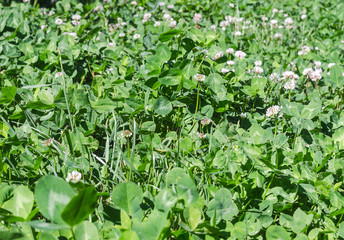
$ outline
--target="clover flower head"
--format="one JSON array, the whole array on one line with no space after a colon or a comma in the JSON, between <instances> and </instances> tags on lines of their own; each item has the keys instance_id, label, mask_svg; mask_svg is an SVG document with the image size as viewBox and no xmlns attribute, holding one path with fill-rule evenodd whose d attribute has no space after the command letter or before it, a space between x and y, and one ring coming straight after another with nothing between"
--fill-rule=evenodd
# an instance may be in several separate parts
<instances>
[{"instance_id":1,"label":"clover flower head","mask_svg":"<svg viewBox=\"0 0 344 240\"><path fill-rule=\"evenodd\" d=\"M328 66L329 69L333 67L335 64L336 63L329 63Z\"/></svg>"},{"instance_id":2,"label":"clover flower head","mask_svg":"<svg viewBox=\"0 0 344 240\"><path fill-rule=\"evenodd\" d=\"M234 61L230 60L226 62L228 63L227 64L231 66L232 66L236 63Z\"/></svg>"},{"instance_id":3,"label":"clover flower head","mask_svg":"<svg viewBox=\"0 0 344 240\"><path fill-rule=\"evenodd\" d=\"M221 71L222 74L226 74L227 73L231 71L225 68L222 68Z\"/></svg>"},{"instance_id":4,"label":"clover flower head","mask_svg":"<svg viewBox=\"0 0 344 240\"><path fill-rule=\"evenodd\" d=\"M279 113L280 109L281 108L277 105L275 105L273 106L268 108L266 112L266 117L271 117L275 116Z\"/></svg>"},{"instance_id":5,"label":"clover flower head","mask_svg":"<svg viewBox=\"0 0 344 240\"><path fill-rule=\"evenodd\" d=\"M214 62L215 61L220 58L224 56L222 55L224 55L222 51L218 52L217 52L213 58Z\"/></svg>"},{"instance_id":6,"label":"clover flower head","mask_svg":"<svg viewBox=\"0 0 344 240\"><path fill-rule=\"evenodd\" d=\"M193 17L193 19L196 24L200 23L201 19L202 19L202 15L198 13L195 13Z\"/></svg>"},{"instance_id":7,"label":"clover flower head","mask_svg":"<svg viewBox=\"0 0 344 240\"><path fill-rule=\"evenodd\" d=\"M254 62L255 66L262 66L262 61L258 60Z\"/></svg>"},{"instance_id":8,"label":"clover flower head","mask_svg":"<svg viewBox=\"0 0 344 240\"><path fill-rule=\"evenodd\" d=\"M310 79L314 82L319 81L322 77L321 73L322 73L322 69L321 72L319 70L317 69L310 74Z\"/></svg>"},{"instance_id":9,"label":"clover flower head","mask_svg":"<svg viewBox=\"0 0 344 240\"><path fill-rule=\"evenodd\" d=\"M310 75L313 71L313 69L311 68L307 68L303 70L303 75L309 77Z\"/></svg>"},{"instance_id":10,"label":"clover flower head","mask_svg":"<svg viewBox=\"0 0 344 240\"><path fill-rule=\"evenodd\" d=\"M80 181L82 176L81 173L80 173L77 171L72 171L72 173L68 173L66 180L68 182L73 181L71 182L75 182L75 183Z\"/></svg>"},{"instance_id":11,"label":"clover flower head","mask_svg":"<svg viewBox=\"0 0 344 240\"><path fill-rule=\"evenodd\" d=\"M136 35L135 33L133 37L135 40L140 38L140 34L136 33Z\"/></svg>"},{"instance_id":12,"label":"clover flower head","mask_svg":"<svg viewBox=\"0 0 344 240\"><path fill-rule=\"evenodd\" d=\"M273 28L277 28L278 24L278 20L272 19L270 22L270 26Z\"/></svg>"},{"instance_id":13,"label":"clover flower head","mask_svg":"<svg viewBox=\"0 0 344 240\"><path fill-rule=\"evenodd\" d=\"M279 75L276 73L272 73L269 77L271 81L275 82L279 82Z\"/></svg>"},{"instance_id":14,"label":"clover flower head","mask_svg":"<svg viewBox=\"0 0 344 240\"><path fill-rule=\"evenodd\" d=\"M149 21L152 15L151 13L145 13L142 21L144 23Z\"/></svg>"},{"instance_id":15,"label":"clover flower head","mask_svg":"<svg viewBox=\"0 0 344 240\"><path fill-rule=\"evenodd\" d=\"M121 134L122 137L128 138L132 136L132 132L129 130L124 130Z\"/></svg>"},{"instance_id":16,"label":"clover flower head","mask_svg":"<svg viewBox=\"0 0 344 240\"><path fill-rule=\"evenodd\" d=\"M227 54L233 54L234 53L234 49L232 48L228 48L226 51Z\"/></svg>"},{"instance_id":17,"label":"clover flower head","mask_svg":"<svg viewBox=\"0 0 344 240\"><path fill-rule=\"evenodd\" d=\"M77 21L81 20L81 16L77 14L73 15L72 16L72 20L76 20Z\"/></svg>"},{"instance_id":18,"label":"clover flower head","mask_svg":"<svg viewBox=\"0 0 344 240\"><path fill-rule=\"evenodd\" d=\"M206 137L206 135L200 132L197 132L197 134L198 138L203 139L207 138Z\"/></svg>"},{"instance_id":19,"label":"clover flower head","mask_svg":"<svg viewBox=\"0 0 344 240\"><path fill-rule=\"evenodd\" d=\"M63 24L63 20L59 18L58 17L55 21L55 24L58 25L62 25Z\"/></svg>"},{"instance_id":20,"label":"clover flower head","mask_svg":"<svg viewBox=\"0 0 344 240\"><path fill-rule=\"evenodd\" d=\"M306 55L310 52L310 48L307 46L302 46L301 51L298 52L299 57L300 56L302 55Z\"/></svg>"},{"instance_id":21,"label":"clover flower head","mask_svg":"<svg viewBox=\"0 0 344 240\"><path fill-rule=\"evenodd\" d=\"M256 74L260 74L264 72L262 71L264 71L262 67L258 66L256 66L253 68L253 72Z\"/></svg>"},{"instance_id":22,"label":"clover flower head","mask_svg":"<svg viewBox=\"0 0 344 240\"><path fill-rule=\"evenodd\" d=\"M210 119L204 119L201 121L201 125L204 126L208 125L213 121Z\"/></svg>"},{"instance_id":23,"label":"clover flower head","mask_svg":"<svg viewBox=\"0 0 344 240\"><path fill-rule=\"evenodd\" d=\"M194 80L196 80L200 82L203 82L205 79L205 75L201 74L197 73L199 74L197 74L193 76Z\"/></svg>"},{"instance_id":24,"label":"clover flower head","mask_svg":"<svg viewBox=\"0 0 344 240\"><path fill-rule=\"evenodd\" d=\"M241 36L242 36L242 32L238 31L237 30L234 34L234 36L238 37Z\"/></svg>"},{"instance_id":25,"label":"clover flower head","mask_svg":"<svg viewBox=\"0 0 344 240\"><path fill-rule=\"evenodd\" d=\"M243 53L245 52L238 50L240 51L237 51L234 53L235 57L239 58L240 59L244 59L246 57L246 53Z\"/></svg>"},{"instance_id":26,"label":"clover flower head","mask_svg":"<svg viewBox=\"0 0 344 240\"><path fill-rule=\"evenodd\" d=\"M58 72L55 74L55 78L62 77L63 75L63 73L62 72Z\"/></svg>"},{"instance_id":27,"label":"clover flower head","mask_svg":"<svg viewBox=\"0 0 344 240\"><path fill-rule=\"evenodd\" d=\"M173 20L173 18L171 18L170 25L171 28L176 28L177 24L177 21Z\"/></svg>"},{"instance_id":28,"label":"clover flower head","mask_svg":"<svg viewBox=\"0 0 344 240\"><path fill-rule=\"evenodd\" d=\"M274 35L274 39L281 39L282 38L282 34L281 33L277 33L275 34Z\"/></svg>"},{"instance_id":29,"label":"clover flower head","mask_svg":"<svg viewBox=\"0 0 344 240\"><path fill-rule=\"evenodd\" d=\"M294 80L290 80L292 81L289 81L284 84L284 88L287 90L291 90L295 89L296 83L296 81Z\"/></svg>"},{"instance_id":30,"label":"clover flower head","mask_svg":"<svg viewBox=\"0 0 344 240\"><path fill-rule=\"evenodd\" d=\"M320 67L322 63L319 61L314 61L314 65L319 68Z\"/></svg>"}]
</instances>

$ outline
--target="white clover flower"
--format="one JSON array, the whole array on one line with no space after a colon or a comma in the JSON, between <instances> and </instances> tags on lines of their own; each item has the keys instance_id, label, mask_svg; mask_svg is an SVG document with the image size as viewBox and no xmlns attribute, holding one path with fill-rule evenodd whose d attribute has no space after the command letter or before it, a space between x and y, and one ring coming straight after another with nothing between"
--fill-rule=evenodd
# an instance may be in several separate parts
<instances>
[{"instance_id":1,"label":"white clover flower","mask_svg":"<svg viewBox=\"0 0 344 240\"><path fill-rule=\"evenodd\" d=\"M216 25L211 25L211 27L210 28L214 30L216 29Z\"/></svg>"},{"instance_id":2,"label":"white clover flower","mask_svg":"<svg viewBox=\"0 0 344 240\"><path fill-rule=\"evenodd\" d=\"M316 46L314 49L318 51L320 49Z\"/></svg>"},{"instance_id":3,"label":"white clover flower","mask_svg":"<svg viewBox=\"0 0 344 240\"><path fill-rule=\"evenodd\" d=\"M285 25L291 25L295 22L289 17L285 19L284 22Z\"/></svg>"},{"instance_id":4,"label":"white clover flower","mask_svg":"<svg viewBox=\"0 0 344 240\"><path fill-rule=\"evenodd\" d=\"M296 83L296 81L295 80L291 80L291 81L285 83L284 88L287 90L291 90L295 89Z\"/></svg>"},{"instance_id":5,"label":"white clover flower","mask_svg":"<svg viewBox=\"0 0 344 240\"><path fill-rule=\"evenodd\" d=\"M340 43L344 43L344 39L340 41L342 42Z\"/></svg>"},{"instance_id":6,"label":"white clover flower","mask_svg":"<svg viewBox=\"0 0 344 240\"><path fill-rule=\"evenodd\" d=\"M121 134L122 137L128 138L132 136L132 132L129 130L124 130Z\"/></svg>"},{"instance_id":7,"label":"white clover flower","mask_svg":"<svg viewBox=\"0 0 344 240\"><path fill-rule=\"evenodd\" d=\"M119 33L119 37L125 37L125 33Z\"/></svg>"},{"instance_id":8,"label":"white clover flower","mask_svg":"<svg viewBox=\"0 0 344 240\"><path fill-rule=\"evenodd\" d=\"M273 106L268 108L266 112L266 117L271 117L275 116L279 113L280 109L280 107L276 105Z\"/></svg>"},{"instance_id":9,"label":"white clover flower","mask_svg":"<svg viewBox=\"0 0 344 240\"><path fill-rule=\"evenodd\" d=\"M231 71L225 68L222 68L221 71L222 74L226 74L227 73Z\"/></svg>"},{"instance_id":10,"label":"white clover flower","mask_svg":"<svg viewBox=\"0 0 344 240\"><path fill-rule=\"evenodd\" d=\"M269 77L271 81L275 82L279 82L279 75L276 73L272 73Z\"/></svg>"},{"instance_id":11,"label":"white clover flower","mask_svg":"<svg viewBox=\"0 0 344 240\"><path fill-rule=\"evenodd\" d=\"M314 63L316 67L320 67L322 63L319 61L314 61Z\"/></svg>"},{"instance_id":12,"label":"white clover flower","mask_svg":"<svg viewBox=\"0 0 344 240\"><path fill-rule=\"evenodd\" d=\"M47 139L42 142L42 145L46 147L47 147L51 146L54 140L55 139L49 138L51 139Z\"/></svg>"},{"instance_id":13,"label":"white clover flower","mask_svg":"<svg viewBox=\"0 0 344 240\"><path fill-rule=\"evenodd\" d=\"M63 24L63 20L59 18L58 17L55 21L56 26L57 25L59 25Z\"/></svg>"},{"instance_id":14,"label":"white clover flower","mask_svg":"<svg viewBox=\"0 0 344 240\"><path fill-rule=\"evenodd\" d=\"M77 38L77 34L74 32L72 32L70 33L67 34L73 37L76 38Z\"/></svg>"},{"instance_id":15,"label":"white clover flower","mask_svg":"<svg viewBox=\"0 0 344 240\"><path fill-rule=\"evenodd\" d=\"M240 117L242 118L246 118L247 117L247 113L240 113Z\"/></svg>"},{"instance_id":16,"label":"white clover flower","mask_svg":"<svg viewBox=\"0 0 344 240\"><path fill-rule=\"evenodd\" d=\"M273 18L270 22L270 26L273 28L277 28L278 24L278 21L274 19Z\"/></svg>"},{"instance_id":17,"label":"white clover flower","mask_svg":"<svg viewBox=\"0 0 344 240\"><path fill-rule=\"evenodd\" d=\"M80 173L77 171L72 171L72 173L68 173L66 180L68 182L70 182L72 179L72 182L76 182L75 183L80 181L82 176L81 173Z\"/></svg>"},{"instance_id":18,"label":"white clover flower","mask_svg":"<svg viewBox=\"0 0 344 240\"><path fill-rule=\"evenodd\" d=\"M321 73L321 72L316 70L314 71L310 74L310 79L314 82L318 81L322 78Z\"/></svg>"},{"instance_id":19,"label":"white clover flower","mask_svg":"<svg viewBox=\"0 0 344 240\"><path fill-rule=\"evenodd\" d=\"M274 39L281 39L282 38L282 34L281 33L277 33L274 35Z\"/></svg>"},{"instance_id":20,"label":"white clover flower","mask_svg":"<svg viewBox=\"0 0 344 240\"><path fill-rule=\"evenodd\" d=\"M132 0L131 5L136 6L137 6L137 2L135 1L133 1Z\"/></svg>"},{"instance_id":21,"label":"white clover flower","mask_svg":"<svg viewBox=\"0 0 344 240\"><path fill-rule=\"evenodd\" d=\"M219 26L223 28L223 27L227 27L229 24L229 22L227 21L221 21L219 25Z\"/></svg>"},{"instance_id":22,"label":"white clover flower","mask_svg":"<svg viewBox=\"0 0 344 240\"><path fill-rule=\"evenodd\" d=\"M268 21L268 18L265 16L261 16L263 22Z\"/></svg>"},{"instance_id":23,"label":"white clover flower","mask_svg":"<svg viewBox=\"0 0 344 240\"><path fill-rule=\"evenodd\" d=\"M234 49L232 48L228 48L226 51L227 54L233 54L234 53Z\"/></svg>"},{"instance_id":24,"label":"white clover flower","mask_svg":"<svg viewBox=\"0 0 344 240\"><path fill-rule=\"evenodd\" d=\"M262 61L258 60L254 62L255 66L262 66Z\"/></svg>"},{"instance_id":25,"label":"white clover flower","mask_svg":"<svg viewBox=\"0 0 344 240\"><path fill-rule=\"evenodd\" d=\"M243 53L245 52L238 50L240 51L237 51L234 53L235 57L239 58L240 59L244 59L246 57L246 53Z\"/></svg>"},{"instance_id":26,"label":"white clover flower","mask_svg":"<svg viewBox=\"0 0 344 240\"><path fill-rule=\"evenodd\" d=\"M303 20L307 18L307 15L303 14L302 16L301 14L301 20Z\"/></svg>"},{"instance_id":27,"label":"white clover flower","mask_svg":"<svg viewBox=\"0 0 344 240\"><path fill-rule=\"evenodd\" d=\"M62 77L63 75L63 73L62 72L58 72L55 74L55 78Z\"/></svg>"},{"instance_id":28,"label":"white clover flower","mask_svg":"<svg viewBox=\"0 0 344 240\"><path fill-rule=\"evenodd\" d=\"M196 24L200 23L201 19L202 19L202 15L198 13L195 13L193 17L193 19Z\"/></svg>"},{"instance_id":29,"label":"white clover flower","mask_svg":"<svg viewBox=\"0 0 344 240\"><path fill-rule=\"evenodd\" d=\"M208 125L213 121L210 119L204 119L201 121L201 125L204 126Z\"/></svg>"},{"instance_id":30,"label":"white clover flower","mask_svg":"<svg viewBox=\"0 0 344 240\"><path fill-rule=\"evenodd\" d=\"M172 18L171 17L169 13L165 13L163 16L163 18L167 21L168 21Z\"/></svg>"},{"instance_id":31,"label":"white clover flower","mask_svg":"<svg viewBox=\"0 0 344 240\"><path fill-rule=\"evenodd\" d=\"M116 45L112 42L111 42L110 43L109 42L107 46L109 47L112 47Z\"/></svg>"},{"instance_id":32,"label":"white clover flower","mask_svg":"<svg viewBox=\"0 0 344 240\"><path fill-rule=\"evenodd\" d=\"M215 61L220 58L224 56L222 55L224 55L222 51L219 52L218 51L212 59Z\"/></svg>"},{"instance_id":33,"label":"white clover flower","mask_svg":"<svg viewBox=\"0 0 344 240\"><path fill-rule=\"evenodd\" d=\"M231 66L232 66L236 63L234 61L230 60L226 62L228 63L227 64Z\"/></svg>"},{"instance_id":34,"label":"white clover flower","mask_svg":"<svg viewBox=\"0 0 344 240\"><path fill-rule=\"evenodd\" d=\"M236 31L234 34L235 38L236 37L242 36L242 33L240 31Z\"/></svg>"},{"instance_id":35,"label":"white clover flower","mask_svg":"<svg viewBox=\"0 0 344 240\"><path fill-rule=\"evenodd\" d=\"M144 23L150 20L150 19L152 15L151 13L145 13L142 21Z\"/></svg>"},{"instance_id":36,"label":"white clover flower","mask_svg":"<svg viewBox=\"0 0 344 240\"><path fill-rule=\"evenodd\" d=\"M206 135L202 133L198 132L197 131L197 136L201 139L205 139L206 137Z\"/></svg>"},{"instance_id":37,"label":"white clover flower","mask_svg":"<svg viewBox=\"0 0 344 240\"><path fill-rule=\"evenodd\" d=\"M256 74L260 74L263 73L263 68L260 67L260 66L256 66L253 68L253 72Z\"/></svg>"},{"instance_id":38,"label":"white clover flower","mask_svg":"<svg viewBox=\"0 0 344 240\"><path fill-rule=\"evenodd\" d=\"M75 26L79 25L80 23L80 22L76 20L72 20L72 24Z\"/></svg>"},{"instance_id":39,"label":"white clover flower","mask_svg":"<svg viewBox=\"0 0 344 240\"><path fill-rule=\"evenodd\" d=\"M41 30L43 30L48 26L46 25L42 25L40 26Z\"/></svg>"},{"instance_id":40,"label":"white clover flower","mask_svg":"<svg viewBox=\"0 0 344 240\"><path fill-rule=\"evenodd\" d=\"M93 9L94 14L96 12L97 12L101 11L103 7L101 5L99 5L97 6Z\"/></svg>"},{"instance_id":41,"label":"white clover flower","mask_svg":"<svg viewBox=\"0 0 344 240\"><path fill-rule=\"evenodd\" d=\"M201 74L197 73L199 74L197 74L193 76L194 80L196 80L200 82L203 82L205 79L205 75Z\"/></svg>"},{"instance_id":42,"label":"white clover flower","mask_svg":"<svg viewBox=\"0 0 344 240\"><path fill-rule=\"evenodd\" d=\"M229 7L232 8L236 7L235 6L233 3L229 3Z\"/></svg>"},{"instance_id":43,"label":"white clover flower","mask_svg":"<svg viewBox=\"0 0 344 240\"><path fill-rule=\"evenodd\" d=\"M333 67L335 64L336 63L329 63L328 66L329 69Z\"/></svg>"},{"instance_id":44,"label":"white clover flower","mask_svg":"<svg viewBox=\"0 0 344 240\"><path fill-rule=\"evenodd\" d=\"M157 27L161 25L159 21L155 21L154 23L154 27Z\"/></svg>"},{"instance_id":45,"label":"white clover flower","mask_svg":"<svg viewBox=\"0 0 344 240\"><path fill-rule=\"evenodd\" d=\"M30 0L23 0L23 3L30 2Z\"/></svg>"},{"instance_id":46,"label":"white clover flower","mask_svg":"<svg viewBox=\"0 0 344 240\"><path fill-rule=\"evenodd\" d=\"M171 18L170 25L171 28L176 28L177 24L177 21L173 20L173 18Z\"/></svg>"},{"instance_id":47,"label":"white clover flower","mask_svg":"<svg viewBox=\"0 0 344 240\"><path fill-rule=\"evenodd\" d=\"M55 13L52 9L50 12L49 10L48 16L56 15L55 14Z\"/></svg>"},{"instance_id":48,"label":"white clover flower","mask_svg":"<svg viewBox=\"0 0 344 240\"><path fill-rule=\"evenodd\" d=\"M310 52L310 48L307 46L302 46L301 51L298 52L299 57L301 55L306 55Z\"/></svg>"},{"instance_id":49,"label":"white clover flower","mask_svg":"<svg viewBox=\"0 0 344 240\"><path fill-rule=\"evenodd\" d=\"M72 16L72 20L74 20L79 21L81 18L81 16L77 14L73 15Z\"/></svg>"},{"instance_id":50,"label":"white clover flower","mask_svg":"<svg viewBox=\"0 0 344 240\"><path fill-rule=\"evenodd\" d=\"M274 13L278 13L278 9L275 8L271 11Z\"/></svg>"},{"instance_id":51,"label":"white clover flower","mask_svg":"<svg viewBox=\"0 0 344 240\"><path fill-rule=\"evenodd\" d=\"M224 19L229 23L227 24L231 23L234 23L235 19L236 18L228 15L224 17L226 18Z\"/></svg>"},{"instance_id":52,"label":"white clover flower","mask_svg":"<svg viewBox=\"0 0 344 240\"><path fill-rule=\"evenodd\" d=\"M167 8L172 9L174 8L174 5L173 4L169 4L167 7Z\"/></svg>"},{"instance_id":53,"label":"white clover flower","mask_svg":"<svg viewBox=\"0 0 344 240\"><path fill-rule=\"evenodd\" d=\"M309 77L310 77L310 75L313 71L313 69L311 68L307 68L303 70L303 75Z\"/></svg>"},{"instance_id":54,"label":"white clover flower","mask_svg":"<svg viewBox=\"0 0 344 240\"><path fill-rule=\"evenodd\" d=\"M299 76L292 71L286 71L282 73L284 79L299 79Z\"/></svg>"},{"instance_id":55,"label":"white clover flower","mask_svg":"<svg viewBox=\"0 0 344 240\"><path fill-rule=\"evenodd\" d=\"M140 34L136 33L135 35L134 33L133 39L135 39L135 40L140 38Z\"/></svg>"},{"instance_id":56,"label":"white clover flower","mask_svg":"<svg viewBox=\"0 0 344 240\"><path fill-rule=\"evenodd\" d=\"M159 2L159 6L161 7L165 5L165 3L163 2Z\"/></svg>"}]
</instances>

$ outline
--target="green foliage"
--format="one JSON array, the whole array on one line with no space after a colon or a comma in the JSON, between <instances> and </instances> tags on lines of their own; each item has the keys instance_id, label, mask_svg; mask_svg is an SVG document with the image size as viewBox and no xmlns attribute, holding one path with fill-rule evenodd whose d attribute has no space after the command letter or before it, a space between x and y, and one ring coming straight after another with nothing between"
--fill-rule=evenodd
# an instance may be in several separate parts
<instances>
[{"instance_id":1,"label":"green foliage","mask_svg":"<svg viewBox=\"0 0 344 240\"><path fill-rule=\"evenodd\" d=\"M343 73L344 43L343 34L344 2L339 0L305 1L221 1L120 1L58 0L49 8L43 8L44 1L19 1L0 1L0 239L74 240L203 239L344 239L344 176L344 77Z\"/></svg>"}]
</instances>

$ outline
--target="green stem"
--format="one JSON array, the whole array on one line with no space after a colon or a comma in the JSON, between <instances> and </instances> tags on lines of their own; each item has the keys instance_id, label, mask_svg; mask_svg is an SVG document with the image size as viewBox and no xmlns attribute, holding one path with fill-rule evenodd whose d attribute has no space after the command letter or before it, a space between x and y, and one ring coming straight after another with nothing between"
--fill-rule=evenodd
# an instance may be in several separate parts
<instances>
[{"instance_id":1,"label":"green stem","mask_svg":"<svg viewBox=\"0 0 344 240\"><path fill-rule=\"evenodd\" d=\"M274 173L268 185L266 190L265 191L263 195L263 198L261 199L265 200L267 192L268 191L273 180L275 176L275 173Z\"/></svg>"},{"instance_id":2,"label":"green stem","mask_svg":"<svg viewBox=\"0 0 344 240\"><path fill-rule=\"evenodd\" d=\"M128 161L130 158L130 143L128 138L127 141L127 145L128 157Z\"/></svg>"},{"instance_id":3,"label":"green stem","mask_svg":"<svg viewBox=\"0 0 344 240\"><path fill-rule=\"evenodd\" d=\"M277 117L275 117L275 126L274 139L276 139L277 133Z\"/></svg>"},{"instance_id":4,"label":"green stem","mask_svg":"<svg viewBox=\"0 0 344 240\"><path fill-rule=\"evenodd\" d=\"M199 94L200 84L198 81L197 95L196 106L195 113L194 117L193 124L195 123L196 115L198 110L199 98Z\"/></svg>"},{"instance_id":5,"label":"green stem","mask_svg":"<svg viewBox=\"0 0 344 240\"><path fill-rule=\"evenodd\" d=\"M66 102L68 115L70 122L73 133L74 131L73 124L71 115L70 110L68 99L67 97L66 84L65 74L62 63L61 51L58 48L59 55L59 59L62 72L63 84L63 88L65 100Z\"/></svg>"}]
</instances>

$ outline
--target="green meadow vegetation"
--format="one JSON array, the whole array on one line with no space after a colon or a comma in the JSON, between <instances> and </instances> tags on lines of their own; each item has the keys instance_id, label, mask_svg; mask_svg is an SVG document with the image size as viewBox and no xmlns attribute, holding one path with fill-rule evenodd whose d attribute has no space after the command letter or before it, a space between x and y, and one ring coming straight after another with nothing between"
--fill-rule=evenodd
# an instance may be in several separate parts
<instances>
[{"instance_id":1,"label":"green meadow vegetation","mask_svg":"<svg viewBox=\"0 0 344 240\"><path fill-rule=\"evenodd\" d=\"M340 0L291 0L287 1L243 0L238 1L210 0L133 1L119 0L90 1L84 0L58 0L46 9L37 1L0 1L0 240L138 240L177 239L181 240L250 239L285 240L344 239L344 111L344 10L344 2Z\"/></svg>"}]
</instances>

